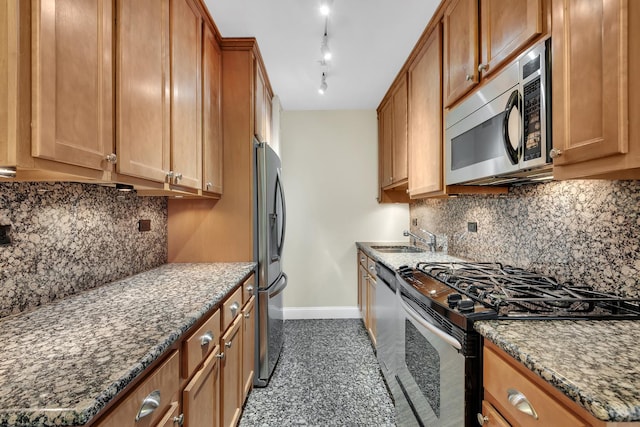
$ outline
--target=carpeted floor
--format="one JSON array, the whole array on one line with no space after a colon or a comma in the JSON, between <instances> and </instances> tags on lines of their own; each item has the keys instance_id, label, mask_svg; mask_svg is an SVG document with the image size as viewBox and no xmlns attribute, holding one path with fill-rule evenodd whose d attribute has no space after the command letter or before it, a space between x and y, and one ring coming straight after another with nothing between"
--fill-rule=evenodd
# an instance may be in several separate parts
<instances>
[{"instance_id":1,"label":"carpeted floor","mask_svg":"<svg viewBox=\"0 0 640 427\"><path fill-rule=\"evenodd\" d=\"M285 322L285 343L279 362L267 388L254 388L248 397L240 423L240 427L259 426L396 426L393 403L387 390L369 339L361 321L357 319L333 319L329 320L289 320Z\"/></svg>"}]
</instances>

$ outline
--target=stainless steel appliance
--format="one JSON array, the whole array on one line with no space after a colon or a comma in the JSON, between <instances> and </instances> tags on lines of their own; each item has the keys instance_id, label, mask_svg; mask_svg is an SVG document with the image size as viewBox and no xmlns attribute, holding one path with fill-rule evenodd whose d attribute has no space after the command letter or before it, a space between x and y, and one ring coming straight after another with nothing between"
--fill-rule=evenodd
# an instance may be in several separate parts
<instances>
[{"instance_id":1,"label":"stainless steel appliance","mask_svg":"<svg viewBox=\"0 0 640 427\"><path fill-rule=\"evenodd\" d=\"M375 301L376 343L376 354L382 372L390 388L392 387L391 382L395 380L396 369L395 365L396 353L398 347L397 336L397 305L396 290L397 286L395 272L379 262L376 265L376 273L377 277Z\"/></svg>"},{"instance_id":2,"label":"stainless steel appliance","mask_svg":"<svg viewBox=\"0 0 640 427\"><path fill-rule=\"evenodd\" d=\"M551 159L549 155L551 148L550 73L550 39L537 44L521 55L487 83L458 105L451 109L446 116L445 134L446 154L446 184L464 183L481 185L506 184L526 180L551 178Z\"/></svg>"},{"instance_id":3,"label":"stainless steel appliance","mask_svg":"<svg viewBox=\"0 0 640 427\"><path fill-rule=\"evenodd\" d=\"M640 319L640 299L628 299L593 290L589 287L557 282L554 278L496 263L425 263L410 267L401 267L398 271L398 294L401 306L400 323L400 357L397 361L397 378L402 393L393 396L396 400L405 399L411 407L419 425L434 426L476 426L482 398L481 340L473 325L474 321L488 319Z\"/></svg>"},{"instance_id":4,"label":"stainless steel appliance","mask_svg":"<svg viewBox=\"0 0 640 427\"><path fill-rule=\"evenodd\" d=\"M257 300L256 349L254 385L260 387L266 386L279 358L282 349L284 320L283 311L283 291L287 285L287 276L282 270L281 265L286 224L286 209L281 176L281 162L277 154L268 144L255 141L255 199L256 222L254 226L254 258L258 261Z\"/></svg>"}]
</instances>

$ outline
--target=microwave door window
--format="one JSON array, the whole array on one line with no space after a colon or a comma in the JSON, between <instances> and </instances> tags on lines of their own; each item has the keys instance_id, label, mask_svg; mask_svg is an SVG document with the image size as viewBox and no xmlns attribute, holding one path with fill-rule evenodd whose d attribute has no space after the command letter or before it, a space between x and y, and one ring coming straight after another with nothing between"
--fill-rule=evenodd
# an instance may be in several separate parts
<instances>
[{"instance_id":1,"label":"microwave door window","mask_svg":"<svg viewBox=\"0 0 640 427\"><path fill-rule=\"evenodd\" d=\"M502 132L503 124L507 111L502 111L501 113L493 117L451 140L451 169L453 171L477 164L489 160L504 157L504 149L502 143L503 137Z\"/></svg>"}]
</instances>

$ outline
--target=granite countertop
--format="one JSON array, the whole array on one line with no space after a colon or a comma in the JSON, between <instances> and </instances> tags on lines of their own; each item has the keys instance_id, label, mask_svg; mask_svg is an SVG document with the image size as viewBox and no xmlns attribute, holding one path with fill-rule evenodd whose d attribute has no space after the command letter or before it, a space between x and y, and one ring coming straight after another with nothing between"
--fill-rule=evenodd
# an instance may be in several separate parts
<instances>
[{"instance_id":1,"label":"granite countertop","mask_svg":"<svg viewBox=\"0 0 640 427\"><path fill-rule=\"evenodd\" d=\"M93 417L137 376L175 342L200 318L223 299L228 293L254 270L255 262L246 263L170 264L40 307L34 311L0 319L0 426L57 426L85 424Z\"/></svg>"},{"instance_id":2,"label":"granite countertop","mask_svg":"<svg viewBox=\"0 0 640 427\"><path fill-rule=\"evenodd\" d=\"M513 320L478 321L473 325L479 333L505 351L584 408L598 419L608 422L619 422L640 421L640 348L637 341L639 323L635 321L625 321Z\"/></svg>"},{"instance_id":3,"label":"granite countertop","mask_svg":"<svg viewBox=\"0 0 640 427\"><path fill-rule=\"evenodd\" d=\"M388 253L375 250L372 246L410 245L408 241L402 242L356 242L356 246L363 251L369 256L375 260L381 262L391 269L395 270L403 265L414 265L418 262L443 262L462 261L463 259L451 256L444 252L429 252L429 251L413 253Z\"/></svg>"}]
</instances>

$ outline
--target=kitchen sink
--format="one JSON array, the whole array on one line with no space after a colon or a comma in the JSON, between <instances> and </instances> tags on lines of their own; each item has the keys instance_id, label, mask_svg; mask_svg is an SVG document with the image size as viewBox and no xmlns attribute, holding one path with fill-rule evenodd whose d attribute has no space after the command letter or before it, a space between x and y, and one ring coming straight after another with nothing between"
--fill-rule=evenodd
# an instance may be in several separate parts
<instances>
[{"instance_id":1,"label":"kitchen sink","mask_svg":"<svg viewBox=\"0 0 640 427\"><path fill-rule=\"evenodd\" d=\"M387 246L371 246L371 248L377 251L385 253L416 253L425 252L425 250L421 248L415 246L403 245L389 245Z\"/></svg>"}]
</instances>

